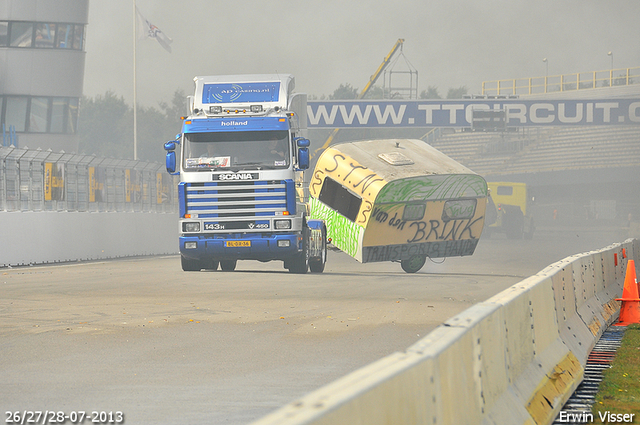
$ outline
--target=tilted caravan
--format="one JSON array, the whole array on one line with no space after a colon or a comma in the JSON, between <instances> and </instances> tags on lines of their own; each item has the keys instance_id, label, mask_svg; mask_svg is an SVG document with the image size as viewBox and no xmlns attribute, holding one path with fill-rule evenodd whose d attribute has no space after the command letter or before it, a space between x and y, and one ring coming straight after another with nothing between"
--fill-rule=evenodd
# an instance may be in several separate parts
<instances>
[{"instance_id":1,"label":"tilted caravan","mask_svg":"<svg viewBox=\"0 0 640 425\"><path fill-rule=\"evenodd\" d=\"M402 139L385 139L342 143L331 146L319 157L309 184L311 217L325 221L329 238L335 246L361 262L400 261L405 272L412 273L421 269L427 258L438 258L473 255L483 228L488 194L486 181L482 177L420 140Z\"/></svg>"}]
</instances>

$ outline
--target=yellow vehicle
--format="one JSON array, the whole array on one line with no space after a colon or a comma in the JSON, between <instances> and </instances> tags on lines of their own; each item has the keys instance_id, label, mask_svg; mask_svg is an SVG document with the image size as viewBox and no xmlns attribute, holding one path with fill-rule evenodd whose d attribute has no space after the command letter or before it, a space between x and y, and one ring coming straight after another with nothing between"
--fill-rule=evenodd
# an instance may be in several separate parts
<instances>
[{"instance_id":1,"label":"yellow vehicle","mask_svg":"<svg viewBox=\"0 0 640 425\"><path fill-rule=\"evenodd\" d=\"M512 239L522 239L520 238L532 239L535 229L535 223L531 211L530 205L534 199L528 192L526 183L510 182L488 182L490 196L495 206L496 217L494 222L485 228L486 235L489 236L495 232L501 232L506 234L507 238Z\"/></svg>"},{"instance_id":2,"label":"yellow vehicle","mask_svg":"<svg viewBox=\"0 0 640 425\"><path fill-rule=\"evenodd\" d=\"M325 220L328 237L336 247L363 263L385 261L400 262L404 271L414 273L421 269L427 258L438 258L473 255L483 228L488 193L486 181L482 177L420 140L404 139L386 139L342 143L334 145L324 151L318 160L309 185L310 197L310 217Z\"/></svg>"}]
</instances>

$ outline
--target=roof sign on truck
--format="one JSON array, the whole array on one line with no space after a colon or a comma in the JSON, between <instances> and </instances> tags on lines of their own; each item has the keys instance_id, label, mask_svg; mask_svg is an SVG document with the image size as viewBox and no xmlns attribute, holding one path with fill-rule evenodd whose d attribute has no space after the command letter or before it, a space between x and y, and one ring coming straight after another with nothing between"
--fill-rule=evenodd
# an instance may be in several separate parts
<instances>
[{"instance_id":1,"label":"roof sign on truck","mask_svg":"<svg viewBox=\"0 0 640 425\"><path fill-rule=\"evenodd\" d=\"M262 102L276 102L279 100L280 82L265 82L263 83L257 82L255 83L245 83L241 84L231 83L204 84L202 92L202 104L223 103L239 103Z\"/></svg>"}]
</instances>

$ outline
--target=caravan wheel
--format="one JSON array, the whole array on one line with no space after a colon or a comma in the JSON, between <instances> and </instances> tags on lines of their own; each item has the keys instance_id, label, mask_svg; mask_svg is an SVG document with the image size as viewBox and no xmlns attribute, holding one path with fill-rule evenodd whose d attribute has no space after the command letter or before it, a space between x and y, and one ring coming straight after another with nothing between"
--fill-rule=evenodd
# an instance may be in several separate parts
<instances>
[{"instance_id":1,"label":"caravan wheel","mask_svg":"<svg viewBox=\"0 0 640 425\"><path fill-rule=\"evenodd\" d=\"M408 273L415 273L421 269L424 265L426 261L426 256L414 256L406 260L401 260L401 266L404 271Z\"/></svg>"}]
</instances>

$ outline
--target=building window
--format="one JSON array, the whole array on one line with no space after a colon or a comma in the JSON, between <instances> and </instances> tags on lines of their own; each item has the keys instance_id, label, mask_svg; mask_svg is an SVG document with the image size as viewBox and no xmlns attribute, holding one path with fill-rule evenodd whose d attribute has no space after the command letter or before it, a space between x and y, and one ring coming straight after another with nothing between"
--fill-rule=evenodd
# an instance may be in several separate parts
<instances>
[{"instance_id":1,"label":"building window","mask_svg":"<svg viewBox=\"0 0 640 425\"><path fill-rule=\"evenodd\" d=\"M58 24L56 35L57 36L55 46L56 48L69 49L73 47L73 32L74 26L71 24Z\"/></svg>"},{"instance_id":2,"label":"building window","mask_svg":"<svg viewBox=\"0 0 640 425\"><path fill-rule=\"evenodd\" d=\"M65 114L66 119L65 121L66 125L64 128L64 132L68 134L72 134L76 133L78 113L79 98L68 98L68 103L67 108Z\"/></svg>"},{"instance_id":3,"label":"building window","mask_svg":"<svg viewBox=\"0 0 640 425\"><path fill-rule=\"evenodd\" d=\"M66 99L62 98L54 98L52 102L51 114L50 125L50 133L60 133L64 132L65 115L67 108L67 103Z\"/></svg>"},{"instance_id":4,"label":"building window","mask_svg":"<svg viewBox=\"0 0 640 425\"><path fill-rule=\"evenodd\" d=\"M0 21L0 47L33 48L46 48L82 50L84 46L84 24L60 23L32 22L12 21Z\"/></svg>"},{"instance_id":5,"label":"building window","mask_svg":"<svg viewBox=\"0 0 640 425\"><path fill-rule=\"evenodd\" d=\"M28 129L28 132L33 133L42 133L47 132L48 115L49 107L49 98L43 97L33 97L31 100Z\"/></svg>"},{"instance_id":6,"label":"building window","mask_svg":"<svg viewBox=\"0 0 640 425\"><path fill-rule=\"evenodd\" d=\"M12 125L16 132L41 133L74 134L76 130L79 98L53 97L5 96L0 101L3 106L1 123L8 129Z\"/></svg>"},{"instance_id":7,"label":"building window","mask_svg":"<svg viewBox=\"0 0 640 425\"><path fill-rule=\"evenodd\" d=\"M0 21L0 47L2 47L7 46L9 41L8 38L8 22L6 22Z\"/></svg>"},{"instance_id":8,"label":"building window","mask_svg":"<svg viewBox=\"0 0 640 425\"><path fill-rule=\"evenodd\" d=\"M16 132L24 132L26 127L26 118L28 102L28 97L6 97L5 102L4 114L2 122L6 128L13 126Z\"/></svg>"},{"instance_id":9,"label":"building window","mask_svg":"<svg viewBox=\"0 0 640 425\"><path fill-rule=\"evenodd\" d=\"M48 23L36 23L35 46L37 48L54 48L54 43L56 31L56 24Z\"/></svg>"},{"instance_id":10,"label":"building window","mask_svg":"<svg viewBox=\"0 0 640 425\"><path fill-rule=\"evenodd\" d=\"M33 46L33 24L28 22L12 22L10 26L10 47L16 47L27 48Z\"/></svg>"},{"instance_id":11,"label":"building window","mask_svg":"<svg viewBox=\"0 0 640 425\"><path fill-rule=\"evenodd\" d=\"M72 48L76 50L81 50L83 49L84 41L84 25L78 25L78 24L74 26L74 31L73 44Z\"/></svg>"}]
</instances>

